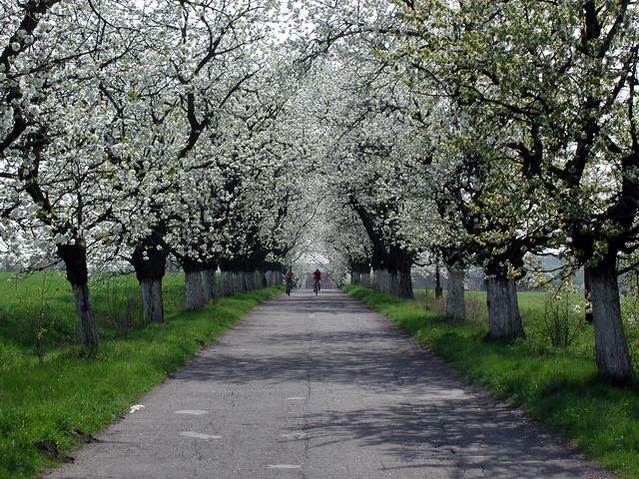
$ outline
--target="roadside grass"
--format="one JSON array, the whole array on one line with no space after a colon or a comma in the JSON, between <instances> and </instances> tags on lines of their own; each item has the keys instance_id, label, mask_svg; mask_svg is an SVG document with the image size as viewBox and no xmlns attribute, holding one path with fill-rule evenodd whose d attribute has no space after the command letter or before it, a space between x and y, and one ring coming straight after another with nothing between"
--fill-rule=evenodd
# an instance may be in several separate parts
<instances>
[{"instance_id":1,"label":"roadside grass","mask_svg":"<svg viewBox=\"0 0 639 479\"><path fill-rule=\"evenodd\" d=\"M583 324L574 342L567 348L552 348L543 332L544 293L519 293L522 317L529 338L508 344L485 341L487 326L483 317L456 325L447 323L430 292L418 292L416 300L404 300L357 286L347 285L346 291L389 318L438 355L446 359L467 378L489 390L496 396L522 408L530 415L575 444L586 454L626 478L639 478L639 383L620 389L597 379L594 358L593 332L591 325ZM485 293L470 293L468 301L485 300Z\"/></svg>"},{"instance_id":2,"label":"roadside grass","mask_svg":"<svg viewBox=\"0 0 639 479\"><path fill-rule=\"evenodd\" d=\"M136 306L139 294L135 278L131 276L112 277L113 291L100 284L93 285L92 292L102 340L98 350L86 354L76 342L74 309L71 295L63 277L56 273L47 273L51 277L43 278L44 273L38 273L17 284L6 274L0 275L0 478L32 478L44 469L65 460L65 453L91 439L91 435L117 419L141 396L194 356L201 347L210 343L258 304L281 293L279 288L264 289L222 299L198 312L183 312L183 282L180 274L168 275L164 288L167 312L165 325L143 324L141 318L134 318L127 329L118 328L110 315L114 293L118 298L114 306L131 303ZM40 311L38 304L39 289L46 280L56 286L47 290L44 341L41 360L34 347L33 315Z\"/></svg>"}]
</instances>

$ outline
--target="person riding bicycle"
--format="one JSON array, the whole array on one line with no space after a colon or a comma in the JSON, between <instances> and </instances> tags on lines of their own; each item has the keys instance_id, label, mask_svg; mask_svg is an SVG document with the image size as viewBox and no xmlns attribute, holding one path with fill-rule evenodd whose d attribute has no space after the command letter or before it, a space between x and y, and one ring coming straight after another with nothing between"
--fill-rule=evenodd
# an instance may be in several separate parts
<instances>
[{"instance_id":1,"label":"person riding bicycle","mask_svg":"<svg viewBox=\"0 0 639 479\"><path fill-rule=\"evenodd\" d=\"M289 269L285 276L286 292L289 296L292 289L293 288L294 276L292 269Z\"/></svg>"},{"instance_id":2,"label":"person riding bicycle","mask_svg":"<svg viewBox=\"0 0 639 479\"><path fill-rule=\"evenodd\" d=\"M317 268L313 274L313 288L316 293L321 289L321 273L319 269L318 270Z\"/></svg>"}]
</instances>

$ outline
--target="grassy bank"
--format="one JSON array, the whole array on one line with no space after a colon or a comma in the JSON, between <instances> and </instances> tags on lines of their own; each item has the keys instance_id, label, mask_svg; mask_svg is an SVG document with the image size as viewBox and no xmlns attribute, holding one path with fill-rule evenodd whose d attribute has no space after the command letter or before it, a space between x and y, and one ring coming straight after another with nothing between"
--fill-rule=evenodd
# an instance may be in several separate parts
<instances>
[{"instance_id":1,"label":"grassy bank","mask_svg":"<svg viewBox=\"0 0 639 479\"><path fill-rule=\"evenodd\" d=\"M57 462L54 457L78 446L92 434L115 420L138 398L191 358L202 345L211 343L223 330L231 326L256 305L280 293L277 288L256 291L222 299L199 312L183 312L183 282L180 274L168 277L164 289L167 308L167 322L162 325L144 324L139 314L139 294L135 280L131 276L104 278L92 285L94 302L102 339L99 350L87 356L77 344L72 296L62 276L52 273L35 275L17 283L8 275L0 276L0 478L30 478L44 468Z\"/></svg>"},{"instance_id":2,"label":"grassy bank","mask_svg":"<svg viewBox=\"0 0 639 479\"><path fill-rule=\"evenodd\" d=\"M577 331L575 340L566 348L553 348L545 338L543 319L544 300L542 293L521 293L520 298L523 320L529 338L510 344L489 343L484 340L487 330L483 316L485 312L480 310L474 319L460 325L450 325L445 322L440 304L422 293L417 300L403 300L356 286L347 286L345 290L395 322L433 351L446 359L469 379L491 391L497 396L523 408L529 415L545 423L548 428L562 435L577 445L587 454L626 478L639 478L639 385L619 389L597 380L593 354L592 326L585 324ZM482 297L480 292L469 298L472 309L478 306L472 302Z\"/></svg>"}]
</instances>

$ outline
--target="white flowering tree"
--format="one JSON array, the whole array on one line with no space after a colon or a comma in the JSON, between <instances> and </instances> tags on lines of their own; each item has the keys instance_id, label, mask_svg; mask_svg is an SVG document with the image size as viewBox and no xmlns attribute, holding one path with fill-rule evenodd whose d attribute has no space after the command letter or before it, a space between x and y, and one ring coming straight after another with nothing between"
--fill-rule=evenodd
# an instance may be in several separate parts
<instances>
[{"instance_id":1,"label":"white flowering tree","mask_svg":"<svg viewBox=\"0 0 639 479\"><path fill-rule=\"evenodd\" d=\"M214 264L214 251L207 251L207 245L197 233L211 218L201 207L206 198L214 199L206 189L214 189L222 182L215 180L216 160L230 155L234 144L234 122L227 121L239 98L247 94L253 80L262 68L274 2L177 1L158 3L144 13L146 24L155 26L149 33L135 63L121 64L122 72L102 82L102 88L119 118L119 124L107 133L111 162L123 170L117 189L122 199L117 218L121 237L131 253L129 257L141 284L145 315L150 321L161 322L163 318L161 281L164 276L167 256L174 251L184 267L193 308L201 307L200 276L202 269L210 270ZM193 228L194 234L191 242L175 241L185 236L171 233L175 224Z\"/></svg>"},{"instance_id":2,"label":"white flowering tree","mask_svg":"<svg viewBox=\"0 0 639 479\"><path fill-rule=\"evenodd\" d=\"M99 183L102 178L108 179L113 172L104 157L100 133L112 120L99 109L97 79L99 72L127 53L131 44L121 40L137 27L134 12L126 2L104 1L92 6L84 2L28 1L4 3L2 7L2 52L0 129L1 143L0 156L3 214L11 213L12 226L2 230L14 233L13 248L28 253L28 266L37 265L38 254L50 263L54 254L63 262L74 293L82 342L87 345L98 344L98 334L88 290L88 254L100 237L103 223L107 221L110 206L109 190Z\"/></svg>"},{"instance_id":3,"label":"white flowering tree","mask_svg":"<svg viewBox=\"0 0 639 479\"><path fill-rule=\"evenodd\" d=\"M490 123L512 125L509 135L503 138L502 149L522 171L528 184L541 189L551 202L572 257L576 263L585 265L592 299L597 364L601 375L624 381L633 374L620 314L617 279L619 258L634 251L637 243L636 222L639 190L635 172L639 155L636 127L636 90L639 43L639 8L629 1L564 3L543 6L534 2L518 1L503 6L477 1L453 7L450 14L456 25L470 25L451 49L449 60L459 66L456 77L460 97L476 106L474 113ZM479 18L491 20L475 22Z\"/></svg>"}]
</instances>

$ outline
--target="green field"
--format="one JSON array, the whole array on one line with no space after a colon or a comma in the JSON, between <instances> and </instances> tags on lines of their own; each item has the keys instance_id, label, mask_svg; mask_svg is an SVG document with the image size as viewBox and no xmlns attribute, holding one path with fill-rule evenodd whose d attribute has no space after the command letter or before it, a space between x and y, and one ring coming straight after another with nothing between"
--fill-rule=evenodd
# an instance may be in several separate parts
<instances>
[{"instance_id":1,"label":"green field","mask_svg":"<svg viewBox=\"0 0 639 479\"><path fill-rule=\"evenodd\" d=\"M544 422L548 428L562 435L577 445L587 454L627 478L639 478L639 383L619 389L597 379L594 361L593 327L579 320L582 314L575 315L575 338L568 347L554 347L550 341L548 322L544 315L546 300L545 293L519 293L520 307L528 338L509 344L486 342L486 330L485 293L477 292L469 293L467 303L470 319L463 324L450 326L445 320L443 303L432 298L432 292L418 292L416 300L403 300L356 286L346 286L346 290L398 324L437 354L445 358L469 379L493 392L496 396L523 408L529 415ZM624 310L636 371L639 367L637 324L634 320L632 298L624 298Z\"/></svg>"},{"instance_id":2,"label":"green field","mask_svg":"<svg viewBox=\"0 0 639 479\"><path fill-rule=\"evenodd\" d=\"M167 316L166 324L143 324L137 282L132 275L122 276L108 275L92 282L92 295L102 341L98 351L85 352L79 345L76 332L74 307L71 290L60 272L35 274L18 280L12 275L0 272L0 478L31 478L44 468L64 459L65 453L87 440L89 436L115 420L145 392L165 379L168 373L177 369L193 356L200 347L210 343L226 328L232 325L257 304L280 293L278 288L260 290L222 299L199 312L183 312L184 287L182 274L168 275L164 283L164 293Z\"/></svg>"}]
</instances>

